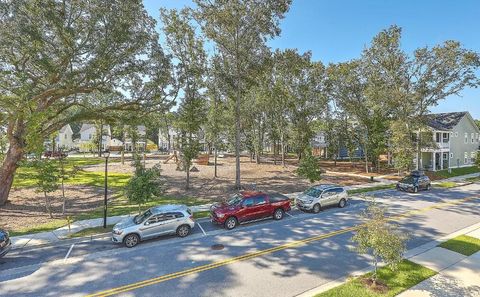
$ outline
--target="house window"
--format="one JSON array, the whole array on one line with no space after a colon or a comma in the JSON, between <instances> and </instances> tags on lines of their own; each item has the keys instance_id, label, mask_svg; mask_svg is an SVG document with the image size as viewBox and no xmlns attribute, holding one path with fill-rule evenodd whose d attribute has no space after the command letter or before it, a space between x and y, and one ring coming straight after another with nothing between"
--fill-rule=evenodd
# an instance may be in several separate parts
<instances>
[{"instance_id":1,"label":"house window","mask_svg":"<svg viewBox=\"0 0 480 297\"><path fill-rule=\"evenodd\" d=\"M479 142L480 141L480 137L479 133L476 133L477 142Z\"/></svg>"},{"instance_id":2,"label":"house window","mask_svg":"<svg viewBox=\"0 0 480 297\"><path fill-rule=\"evenodd\" d=\"M452 160L453 156L453 153L450 153L450 157Z\"/></svg>"},{"instance_id":3,"label":"house window","mask_svg":"<svg viewBox=\"0 0 480 297\"><path fill-rule=\"evenodd\" d=\"M475 140L475 134L473 133L471 133L471 143L473 144Z\"/></svg>"},{"instance_id":4,"label":"house window","mask_svg":"<svg viewBox=\"0 0 480 297\"><path fill-rule=\"evenodd\" d=\"M444 143L448 143L449 139L449 133L443 133L443 141Z\"/></svg>"},{"instance_id":5,"label":"house window","mask_svg":"<svg viewBox=\"0 0 480 297\"><path fill-rule=\"evenodd\" d=\"M467 144L468 142L468 133L465 133L464 136L464 143Z\"/></svg>"},{"instance_id":6,"label":"house window","mask_svg":"<svg viewBox=\"0 0 480 297\"><path fill-rule=\"evenodd\" d=\"M455 132L455 137L458 137L458 132Z\"/></svg>"},{"instance_id":7,"label":"house window","mask_svg":"<svg viewBox=\"0 0 480 297\"><path fill-rule=\"evenodd\" d=\"M92 139L92 134L89 134L88 137L88 139Z\"/></svg>"},{"instance_id":8,"label":"house window","mask_svg":"<svg viewBox=\"0 0 480 297\"><path fill-rule=\"evenodd\" d=\"M475 164L476 154L475 152L471 152L471 161L472 165L474 162Z\"/></svg>"},{"instance_id":9,"label":"house window","mask_svg":"<svg viewBox=\"0 0 480 297\"><path fill-rule=\"evenodd\" d=\"M65 134L65 139L67 139L67 134Z\"/></svg>"},{"instance_id":10,"label":"house window","mask_svg":"<svg viewBox=\"0 0 480 297\"><path fill-rule=\"evenodd\" d=\"M468 152L464 152L464 164L468 164Z\"/></svg>"}]
</instances>

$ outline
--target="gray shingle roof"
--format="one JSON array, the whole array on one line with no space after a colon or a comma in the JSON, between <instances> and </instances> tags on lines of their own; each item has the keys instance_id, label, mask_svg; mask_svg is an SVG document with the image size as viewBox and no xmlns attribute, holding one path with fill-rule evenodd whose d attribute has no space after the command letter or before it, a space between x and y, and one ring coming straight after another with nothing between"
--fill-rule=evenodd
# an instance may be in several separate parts
<instances>
[{"instance_id":1,"label":"gray shingle roof","mask_svg":"<svg viewBox=\"0 0 480 297\"><path fill-rule=\"evenodd\" d=\"M434 129L439 130L450 130L454 128L467 113L466 111L462 112L455 112L445 113L431 114L427 116L427 125Z\"/></svg>"}]
</instances>

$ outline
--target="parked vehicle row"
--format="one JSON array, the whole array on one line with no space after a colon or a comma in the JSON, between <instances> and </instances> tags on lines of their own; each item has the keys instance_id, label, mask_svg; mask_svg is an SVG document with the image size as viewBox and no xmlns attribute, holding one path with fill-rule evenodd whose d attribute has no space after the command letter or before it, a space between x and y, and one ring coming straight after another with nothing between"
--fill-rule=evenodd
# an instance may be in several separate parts
<instances>
[{"instance_id":1,"label":"parked vehicle row","mask_svg":"<svg viewBox=\"0 0 480 297\"><path fill-rule=\"evenodd\" d=\"M401 180L398 182L396 186L397 190L406 191L416 193L420 190L430 190L431 188L431 182L428 176L426 175L421 171L412 171L411 174L405 177Z\"/></svg>"},{"instance_id":2,"label":"parked vehicle row","mask_svg":"<svg viewBox=\"0 0 480 297\"><path fill-rule=\"evenodd\" d=\"M130 248L145 240L164 235L175 234L180 237L184 237L190 234L195 225L192 212L186 205L164 205L151 208L136 216L125 219L114 226L112 233L112 242L121 243ZM270 218L277 220L283 219L285 213L290 211L292 207L292 202L289 197L276 193L266 193L258 191L245 191L233 195L230 199L220 203L213 204L210 208L210 218L212 223L220 225L229 230L234 229L238 225ZM342 187L335 185L317 185L304 192L296 201L298 208L305 211L312 211L317 213L324 207L335 204L342 208L346 206L348 199L347 191Z\"/></svg>"}]
</instances>

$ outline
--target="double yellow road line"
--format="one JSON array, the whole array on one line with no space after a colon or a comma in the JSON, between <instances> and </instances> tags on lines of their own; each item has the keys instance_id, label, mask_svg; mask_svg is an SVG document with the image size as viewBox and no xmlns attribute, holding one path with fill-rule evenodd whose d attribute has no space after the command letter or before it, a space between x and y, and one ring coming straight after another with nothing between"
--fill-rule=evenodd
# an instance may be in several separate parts
<instances>
[{"instance_id":1,"label":"double yellow road line","mask_svg":"<svg viewBox=\"0 0 480 297\"><path fill-rule=\"evenodd\" d=\"M200 266L173 273L167 274L161 276L103 291L88 295L85 297L91 297L110 296L134 290L174 279L228 265L236 262L243 261L264 255L291 248L302 246L306 244L353 231L358 228L358 224L357 226L349 227L336 231L291 242L274 247L255 252L253 252ZM467 202L468 201L480 198L480 196L471 196L469 197L448 202L440 203L432 206L410 211L390 217L389 220L394 221L411 216L435 209L439 209Z\"/></svg>"}]
</instances>

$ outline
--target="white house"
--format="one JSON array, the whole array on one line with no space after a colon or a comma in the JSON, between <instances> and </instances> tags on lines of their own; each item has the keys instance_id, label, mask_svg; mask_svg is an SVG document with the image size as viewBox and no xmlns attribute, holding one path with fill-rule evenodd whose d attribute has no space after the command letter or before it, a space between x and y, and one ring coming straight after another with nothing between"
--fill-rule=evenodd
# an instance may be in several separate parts
<instances>
[{"instance_id":1,"label":"white house","mask_svg":"<svg viewBox=\"0 0 480 297\"><path fill-rule=\"evenodd\" d=\"M141 151L145 150L146 146L146 127L142 125L140 125L136 127L137 138L136 143L136 149ZM134 151L133 143L131 138L128 134L126 131L125 134L124 151Z\"/></svg>"},{"instance_id":2,"label":"white house","mask_svg":"<svg viewBox=\"0 0 480 297\"><path fill-rule=\"evenodd\" d=\"M167 132L166 129L164 129L160 128L158 134L159 143L158 146L159 150L165 151L169 151L174 150L178 148L178 134L176 130L171 127L170 126Z\"/></svg>"},{"instance_id":3,"label":"white house","mask_svg":"<svg viewBox=\"0 0 480 297\"><path fill-rule=\"evenodd\" d=\"M74 148L73 137L73 131L70 125L68 124L67 124L60 129L58 134L55 140L56 145L56 149L69 150L73 148Z\"/></svg>"},{"instance_id":4,"label":"white house","mask_svg":"<svg viewBox=\"0 0 480 297\"><path fill-rule=\"evenodd\" d=\"M97 134L97 130L95 124L89 124L85 123L81 125L80 134L80 139L78 143L80 152L93 151L97 151L98 149L93 147L92 145ZM103 125L102 141L101 146L101 150L104 151L110 147L111 143L111 130L109 125Z\"/></svg>"}]
</instances>

